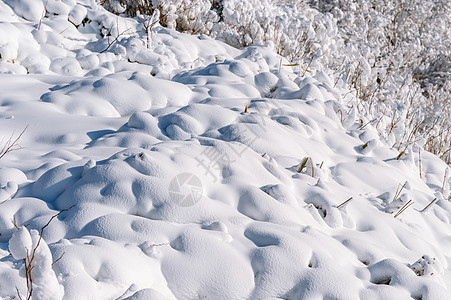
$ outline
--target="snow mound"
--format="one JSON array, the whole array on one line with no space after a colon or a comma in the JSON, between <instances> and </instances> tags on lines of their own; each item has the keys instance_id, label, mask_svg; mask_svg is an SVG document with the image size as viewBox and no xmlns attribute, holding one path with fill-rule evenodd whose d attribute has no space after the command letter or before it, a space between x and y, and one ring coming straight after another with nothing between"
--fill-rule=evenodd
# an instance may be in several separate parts
<instances>
[{"instance_id":1,"label":"snow mound","mask_svg":"<svg viewBox=\"0 0 451 300\"><path fill-rule=\"evenodd\" d=\"M143 111L153 108L162 108L168 105L179 105L189 103L191 96L191 90L185 86L165 80L152 77L140 72L121 72L101 77L92 77L73 81L63 86L57 86L51 89L49 93L42 95L41 101L55 104L61 111L71 114L77 114L91 116L116 117L129 115L135 112ZM162 93L161 89L170 91L170 93Z\"/></svg>"}]
</instances>

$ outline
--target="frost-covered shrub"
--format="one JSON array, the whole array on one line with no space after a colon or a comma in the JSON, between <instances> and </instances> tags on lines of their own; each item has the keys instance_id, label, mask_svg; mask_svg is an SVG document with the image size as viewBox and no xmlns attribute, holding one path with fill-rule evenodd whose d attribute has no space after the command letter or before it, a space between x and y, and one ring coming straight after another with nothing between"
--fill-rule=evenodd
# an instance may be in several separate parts
<instances>
[{"instance_id":1,"label":"frost-covered shrub","mask_svg":"<svg viewBox=\"0 0 451 300\"><path fill-rule=\"evenodd\" d=\"M160 11L160 24L166 27L197 34L204 33L208 33L212 26L217 20L217 14L212 9L212 2L209 0L195 0L197 1L184 0L102 0L101 3L107 9L117 14L124 14L133 17L145 15L150 17L156 9Z\"/></svg>"},{"instance_id":2,"label":"frost-covered shrub","mask_svg":"<svg viewBox=\"0 0 451 300\"><path fill-rule=\"evenodd\" d=\"M437 1L414 1L376 0L355 2L351 0L320 0L311 2L320 12L333 14L340 29L339 37L344 41L345 49L337 54L338 61L345 62L341 67L347 83L355 89L360 107L379 127L381 133L398 148L402 148L414 142L423 143L426 149L441 156L445 161L451 163L449 152L451 146L450 139L451 114L449 80L451 76L450 65L450 54L451 38L448 34L451 11L449 2L441 0ZM340 66L329 64L330 69L340 70Z\"/></svg>"},{"instance_id":3,"label":"frost-covered shrub","mask_svg":"<svg viewBox=\"0 0 451 300\"><path fill-rule=\"evenodd\" d=\"M324 16L308 6L304 1L275 1L271 0L259 1L222 0L221 12L218 11L220 21L214 25L211 31L211 35L232 45L238 47L253 45L272 46L276 52L294 62L311 62L314 58L327 55L330 49L330 42L336 34L336 27L331 16Z\"/></svg>"},{"instance_id":4,"label":"frost-covered shrub","mask_svg":"<svg viewBox=\"0 0 451 300\"><path fill-rule=\"evenodd\" d=\"M451 163L450 145L451 127L450 83L451 38L448 32L451 15L451 5L445 0L406 1L390 0L313 0L307 1L281 0L196 0L102 0L103 5L112 12L129 16L151 16L156 9L160 11L159 21L162 26L198 34L208 34L235 47L255 45L269 46L305 71L324 71L335 76L335 84L341 84L351 89L353 97L349 103L359 114L375 126L387 143L401 150L415 142Z\"/></svg>"}]
</instances>

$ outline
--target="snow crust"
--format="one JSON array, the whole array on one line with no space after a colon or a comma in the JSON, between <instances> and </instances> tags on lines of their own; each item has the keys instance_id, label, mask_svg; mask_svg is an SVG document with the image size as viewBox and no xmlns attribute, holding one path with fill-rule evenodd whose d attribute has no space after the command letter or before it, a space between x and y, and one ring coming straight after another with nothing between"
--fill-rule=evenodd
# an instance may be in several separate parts
<instances>
[{"instance_id":1,"label":"snow crust","mask_svg":"<svg viewBox=\"0 0 451 300\"><path fill-rule=\"evenodd\" d=\"M449 299L451 286L450 167L416 143L408 147L403 155L378 135L377 128L346 103L348 89L325 72L301 72L269 47L249 47L238 50L204 35L188 35L157 26L152 30L150 48L137 20L115 16L92 1L47 1L43 19L44 1L0 1L0 134L6 138L30 125L19 142L22 149L6 154L0 161L0 298L17 300L17 289L24 298L27 292L23 260L36 247L40 229L58 212L66 209L45 228L34 265L34 299ZM202 182L176 191L170 183L181 174L190 174ZM190 195L194 205L178 205L172 194ZM114 38L129 28L132 33L122 35L112 44ZM413 204L397 215L410 200ZM115 28L109 36L105 30Z\"/></svg>"}]
</instances>

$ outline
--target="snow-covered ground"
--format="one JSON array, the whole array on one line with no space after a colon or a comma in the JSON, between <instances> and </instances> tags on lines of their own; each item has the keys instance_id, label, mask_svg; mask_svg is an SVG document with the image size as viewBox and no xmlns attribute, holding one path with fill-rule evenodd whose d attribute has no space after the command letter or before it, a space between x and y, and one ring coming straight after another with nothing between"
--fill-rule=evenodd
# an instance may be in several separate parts
<instances>
[{"instance_id":1,"label":"snow-covered ground","mask_svg":"<svg viewBox=\"0 0 451 300\"><path fill-rule=\"evenodd\" d=\"M321 71L307 72L275 54L270 48L252 46L238 50L204 35L190 35L155 26L148 40L138 20L114 16L91 0L66 1L0 0L0 134L3 138L0 149L24 130L13 150L0 159L0 299L25 299L28 293L26 276L32 279L32 299L451 299L451 215L449 165L413 143L404 153L390 147L390 141L380 138L377 127L351 108L347 86Z\"/></svg>"}]
</instances>

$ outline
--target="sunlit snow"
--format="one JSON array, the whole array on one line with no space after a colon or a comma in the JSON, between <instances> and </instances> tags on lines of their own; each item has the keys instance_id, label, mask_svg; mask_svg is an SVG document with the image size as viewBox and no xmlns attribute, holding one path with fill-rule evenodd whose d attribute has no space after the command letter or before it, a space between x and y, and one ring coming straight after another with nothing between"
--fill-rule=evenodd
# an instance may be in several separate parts
<instances>
[{"instance_id":1,"label":"sunlit snow","mask_svg":"<svg viewBox=\"0 0 451 300\"><path fill-rule=\"evenodd\" d=\"M276 53L271 47L253 46L238 49L205 35L190 35L157 25L152 29L150 46L137 19L116 16L91 0L8 0L0 1L0 149L25 129L13 150L0 159L0 299L27 299L26 260L37 246L31 273L34 299L443 299L451 299L451 241L450 166L414 142L402 153L381 136L376 125L363 117L348 103L349 87L323 70L304 71ZM102 38L99 33L109 26L118 26L111 36ZM37 247L41 227L62 210L47 226ZM129 27L131 31L114 41L114 37Z\"/></svg>"}]
</instances>

